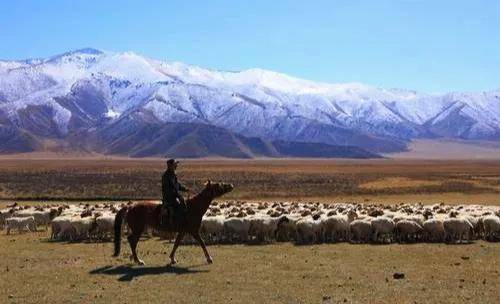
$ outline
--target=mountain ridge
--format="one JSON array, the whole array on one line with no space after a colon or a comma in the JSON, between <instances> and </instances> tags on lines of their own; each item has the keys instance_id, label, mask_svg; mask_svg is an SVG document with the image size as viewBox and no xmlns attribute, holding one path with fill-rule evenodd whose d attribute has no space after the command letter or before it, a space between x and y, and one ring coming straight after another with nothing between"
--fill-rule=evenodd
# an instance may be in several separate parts
<instances>
[{"instance_id":1,"label":"mountain ridge","mask_svg":"<svg viewBox=\"0 0 500 304\"><path fill-rule=\"evenodd\" d=\"M305 142L335 146L356 146L375 153L403 151L411 140L423 138L454 138L464 140L500 140L500 90L474 93L455 92L437 95L402 89L383 89L358 83L334 84L315 82L261 69L252 69L236 72L212 70L176 62L161 61L144 57L132 52L115 53L85 48L45 58L14 61L0 61L0 121L6 142L17 143L23 138L39 137L63 140L76 134L93 134L100 129L112 126L123 117L133 117L138 123L147 122L160 126L166 123L206 124L249 138L258 138L270 142Z\"/></svg>"}]
</instances>

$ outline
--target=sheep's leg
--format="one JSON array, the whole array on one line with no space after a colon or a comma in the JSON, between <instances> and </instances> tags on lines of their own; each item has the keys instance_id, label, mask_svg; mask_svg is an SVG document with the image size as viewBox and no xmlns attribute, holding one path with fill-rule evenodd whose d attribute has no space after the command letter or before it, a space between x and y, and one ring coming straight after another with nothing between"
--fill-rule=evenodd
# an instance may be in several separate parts
<instances>
[{"instance_id":1,"label":"sheep's leg","mask_svg":"<svg viewBox=\"0 0 500 304\"><path fill-rule=\"evenodd\" d=\"M177 263L176 259L175 258L175 253L182 240L182 239L184 236L184 232L179 232L176 237L174 245L170 254L170 265L173 265Z\"/></svg>"},{"instance_id":2,"label":"sheep's leg","mask_svg":"<svg viewBox=\"0 0 500 304\"><path fill-rule=\"evenodd\" d=\"M208 264L212 264L213 262L213 260L208 251L204 242L199 233L191 233L192 237L197 241L200 246L201 246L205 256Z\"/></svg>"}]
</instances>

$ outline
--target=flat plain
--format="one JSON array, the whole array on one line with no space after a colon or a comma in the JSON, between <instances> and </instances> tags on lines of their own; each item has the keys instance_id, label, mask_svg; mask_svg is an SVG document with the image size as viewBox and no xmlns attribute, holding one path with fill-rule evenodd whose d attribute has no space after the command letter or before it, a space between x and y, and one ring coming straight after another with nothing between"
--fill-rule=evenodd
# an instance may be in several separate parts
<instances>
[{"instance_id":1,"label":"flat plain","mask_svg":"<svg viewBox=\"0 0 500 304\"><path fill-rule=\"evenodd\" d=\"M429 244L425 243L380 245L342 243L298 246L290 243L275 243L267 245L209 245L215 264L206 266L200 247L184 244L178 251L179 264L174 267L166 267L168 254L173 244L157 238L142 239L138 249L147 266L130 265L128 246L124 244L122 255L116 259L111 257L112 243L86 243L49 242L49 231L0 236L0 303L327 303L498 303L500 299L500 243L478 241L465 245ZM391 204L405 202L500 205L500 161L492 160L471 161L403 160L324 160L286 159L234 160L207 159L203 160L182 160L179 177L195 193L207 178L235 183L235 191L220 200L299 201L348 202ZM161 174L165 167L164 160L153 159L49 157L43 158L3 157L0 161L1 207L15 201L33 205L43 201L79 201L159 199ZM393 279L395 272L405 273L404 279Z\"/></svg>"},{"instance_id":2,"label":"flat plain","mask_svg":"<svg viewBox=\"0 0 500 304\"><path fill-rule=\"evenodd\" d=\"M192 190L188 195L197 193L207 179L234 183L236 189L224 199L327 201L335 202L346 201L385 203L410 202L443 202L457 204L464 203L497 204L500 191L500 160L402 160L384 159L380 160L310 159L259 159L255 160L200 159L196 160L182 160L178 174L181 181ZM5 157L0 158L0 199L9 201L16 200L120 200L159 199L161 194L161 175L165 169L165 160L93 157L49 157L45 158Z\"/></svg>"}]
</instances>

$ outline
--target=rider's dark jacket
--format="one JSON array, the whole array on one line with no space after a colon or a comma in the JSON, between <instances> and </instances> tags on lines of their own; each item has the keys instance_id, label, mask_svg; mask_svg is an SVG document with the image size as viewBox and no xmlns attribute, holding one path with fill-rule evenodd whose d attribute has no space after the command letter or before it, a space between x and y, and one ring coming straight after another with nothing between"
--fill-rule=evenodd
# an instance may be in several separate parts
<instances>
[{"instance_id":1,"label":"rider's dark jacket","mask_svg":"<svg viewBox=\"0 0 500 304\"><path fill-rule=\"evenodd\" d=\"M187 188L180 183L178 181L176 174L172 171L166 170L162 176L162 195L163 203L170 205L178 205L178 200L183 203L183 198L180 193L180 191L187 191Z\"/></svg>"}]
</instances>

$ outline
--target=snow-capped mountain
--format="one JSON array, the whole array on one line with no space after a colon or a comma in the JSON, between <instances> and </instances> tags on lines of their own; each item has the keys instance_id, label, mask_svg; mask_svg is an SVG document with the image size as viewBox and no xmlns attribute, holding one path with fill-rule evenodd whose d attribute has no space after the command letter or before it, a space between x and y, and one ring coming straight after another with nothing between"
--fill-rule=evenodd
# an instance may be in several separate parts
<instances>
[{"instance_id":1,"label":"snow-capped mountain","mask_svg":"<svg viewBox=\"0 0 500 304\"><path fill-rule=\"evenodd\" d=\"M20 61L0 61L0 134L6 144L30 146L35 139L40 147L50 142L74 139L101 138L102 133L128 136L137 130L138 126L177 123L203 124L225 129L246 137L256 137L268 140L296 141L348 146L357 146L377 152L395 151L404 149L408 140L415 138L446 137L466 139L500 140L500 90L480 93L453 93L442 95L434 95L399 89L383 89L357 83L341 84L316 83L261 69L254 69L238 72L216 71L180 63L154 60L130 52L122 53L103 52L95 49L81 49L45 59L35 59Z\"/></svg>"}]
</instances>

